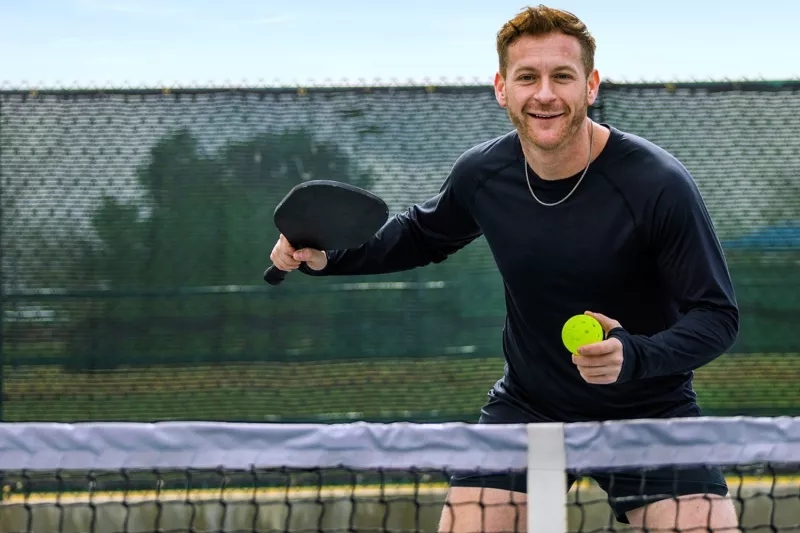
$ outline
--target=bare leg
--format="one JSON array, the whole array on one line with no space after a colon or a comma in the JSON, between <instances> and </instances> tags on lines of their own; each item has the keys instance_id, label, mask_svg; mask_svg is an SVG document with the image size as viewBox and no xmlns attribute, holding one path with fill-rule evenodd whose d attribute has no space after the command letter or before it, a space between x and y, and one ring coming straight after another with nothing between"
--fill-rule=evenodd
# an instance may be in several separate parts
<instances>
[{"instance_id":1,"label":"bare leg","mask_svg":"<svg viewBox=\"0 0 800 533\"><path fill-rule=\"evenodd\" d=\"M628 512L627 516L632 526L641 530L679 531L683 533L690 533L721 532L734 533L738 532L738 520L734 504L731 499L712 494L683 495L673 499L662 500Z\"/></svg>"},{"instance_id":2,"label":"bare leg","mask_svg":"<svg viewBox=\"0 0 800 533\"><path fill-rule=\"evenodd\" d=\"M527 523L527 515L526 494L498 489L470 487L451 487L443 508L439 528L439 533L510 533L526 531Z\"/></svg>"}]
</instances>

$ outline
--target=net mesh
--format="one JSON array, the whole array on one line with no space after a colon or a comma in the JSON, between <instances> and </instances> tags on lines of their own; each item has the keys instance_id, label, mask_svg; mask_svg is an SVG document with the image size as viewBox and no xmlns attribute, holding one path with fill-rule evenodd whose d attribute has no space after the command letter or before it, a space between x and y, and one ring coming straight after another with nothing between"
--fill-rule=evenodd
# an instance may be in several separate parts
<instances>
[{"instance_id":1,"label":"net mesh","mask_svg":"<svg viewBox=\"0 0 800 533\"><path fill-rule=\"evenodd\" d=\"M483 238L442 264L386 276L326 279L297 276L276 290L260 280L277 235L270 217L276 204L291 187L310 178L338 179L365 187L385 198L393 214L435 193L458 155L474 144L508 131L512 125L487 86L147 91L0 91L0 270L2 293L2 417L7 421L142 420L474 420L489 387L504 371L499 337L505 314L501 280ZM696 390L708 414L786 414L800 409L800 331L793 322L800 305L800 164L794 155L799 151L800 82L673 85L603 84L593 118L644 136L676 154L693 173L706 200L728 258L742 312L741 333L731 353L697 372ZM425 390L424 407L415 398Z\"/></svg>"},{"instance_id":2,"label":"net mesh","mask_svg":"<svg viewBox=\"0 0 800 533\"><path fill-rule=\"evenodd\" d=\"M343 471L263 469L240 471L220 469L208 471L167 471L8 473L0 515L0 530L9 533L61 533L296 532L438 532L443 512L458 516L469 508L484 507L479 516L495 510L511 513L516 523L512 531L525 531L525 500L489 501L485 498L471 503L446 503L448 475L447 471ZM800 467L792 465L790 474L777 474L774 465L751 465L727 470L727 480L743 532L791 533L800 530ZM619 523L612 512L606 495L590 477L581 477L568 494L567 532L631 531L631 524ZM787 471L788 465L780 465L779 471Z\"/></svg>"}]
</instances>

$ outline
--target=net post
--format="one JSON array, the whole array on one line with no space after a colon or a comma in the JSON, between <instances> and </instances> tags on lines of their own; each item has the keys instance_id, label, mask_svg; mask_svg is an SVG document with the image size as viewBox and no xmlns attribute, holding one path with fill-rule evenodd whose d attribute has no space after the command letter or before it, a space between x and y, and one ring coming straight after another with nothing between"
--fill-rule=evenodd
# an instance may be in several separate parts
<instances>
[{"instance_id":1,"label":"net post","mask_svg":"<svg viewBox=\"0 0 800 533\"><path fill-rule=\"evenodd\" d=\"M567 529L566 452L564 442L564 423L533 423L527 425L527 533L565 533Z\"/></svg>"}]
</instances>

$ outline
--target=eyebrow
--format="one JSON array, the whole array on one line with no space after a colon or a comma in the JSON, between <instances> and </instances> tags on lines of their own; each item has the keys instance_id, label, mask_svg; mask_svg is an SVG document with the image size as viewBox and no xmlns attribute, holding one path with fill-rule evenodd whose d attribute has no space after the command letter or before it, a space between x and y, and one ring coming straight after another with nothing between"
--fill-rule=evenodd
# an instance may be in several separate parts
<instances>
[{"instance_id":1,"label":"eyebrow","mask_svg":"<svg viewBox=\"0 0 800 533\"><path fill-rule=\"evenodd\" d=\"M551 71L564 71L577 72L576 68L570 65L566 64L561 64L563 65L558 65L552 68ZM528 71L539 72L540 68L529 66L521 66L514 71L518 72L523 71Z\"/></svg>"}]
</instances>

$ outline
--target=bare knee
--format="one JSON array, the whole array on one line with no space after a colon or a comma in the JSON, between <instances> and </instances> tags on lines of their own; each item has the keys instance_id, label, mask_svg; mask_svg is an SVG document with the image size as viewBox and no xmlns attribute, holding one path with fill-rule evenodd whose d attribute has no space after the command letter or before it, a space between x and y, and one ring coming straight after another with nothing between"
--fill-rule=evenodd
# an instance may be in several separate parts
<instances>
[{"instance_id":1,"label":"bare knee","mask_svg":"<svg viewBox=\"0 0 800 533\"><path fill-rule=\"evenodd\" d=\"M632 526L640 529L663 528L689 533L696 532L718 532L733 533L738 531L738 520L734 504L730 498L712 494L696 494L682 496L672 499L659 501L628 512L627 516Z\"/></svg>"},{"instance_id":2,"label":"bare knee","mask_svg":"<svg viewBox=\"0 0 800 533\"><path fill-rule=\"evenodd\" d=\"M526 494L499 489L470 487L450 487L442 512L439 528L439 533L507 533L522 532L526 531L527 517Z\"/></svg>"}]
</instances>

